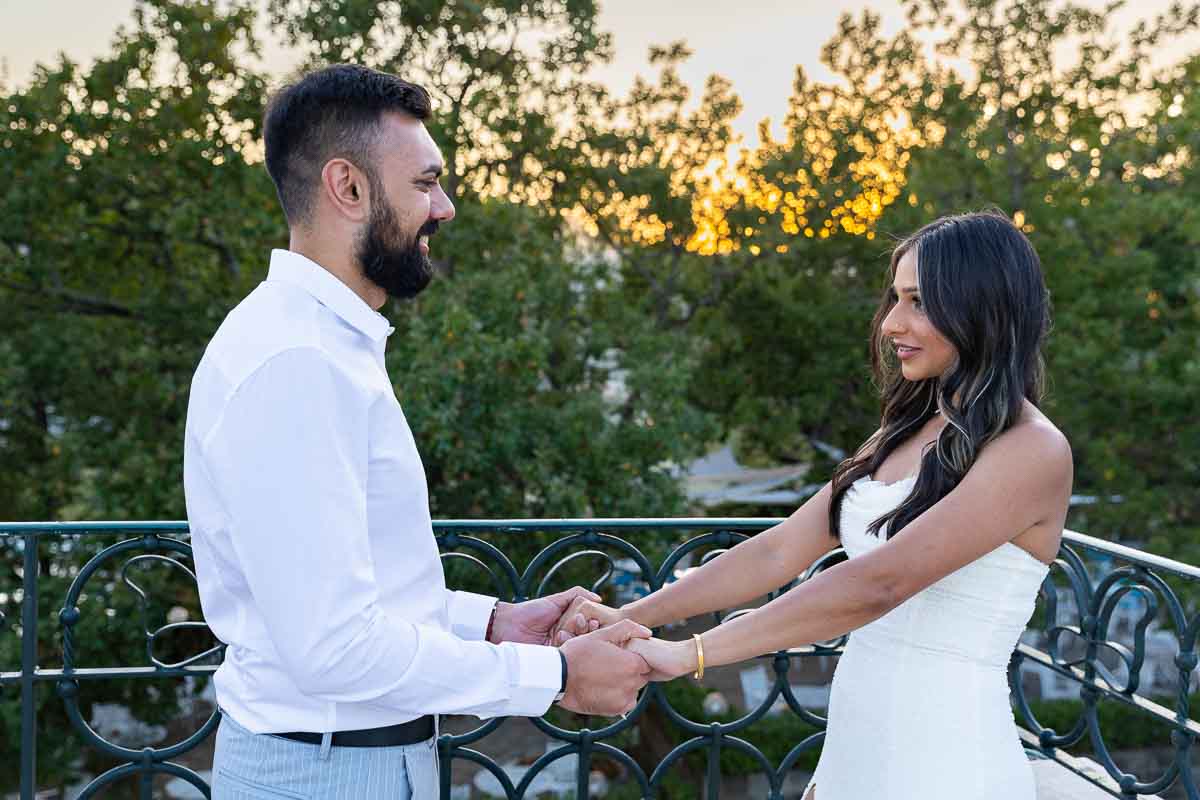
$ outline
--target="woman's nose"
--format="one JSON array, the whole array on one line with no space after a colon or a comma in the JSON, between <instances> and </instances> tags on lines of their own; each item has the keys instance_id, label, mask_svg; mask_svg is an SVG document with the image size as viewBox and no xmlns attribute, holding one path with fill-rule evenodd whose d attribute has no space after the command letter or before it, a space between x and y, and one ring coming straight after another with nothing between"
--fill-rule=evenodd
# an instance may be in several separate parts
<instances>
[{"instance_id":1,"label":"woman's nose","mask_svg":"<svg viewBox=\"0 0 1200 800\"><path fill-rule=\"evenodd\" d=\"M885 317L881 326L881 330L885 335L892 336L898 335L904 332L903 315L900 304L895 304Z\"/></svg>"}]
</instances>

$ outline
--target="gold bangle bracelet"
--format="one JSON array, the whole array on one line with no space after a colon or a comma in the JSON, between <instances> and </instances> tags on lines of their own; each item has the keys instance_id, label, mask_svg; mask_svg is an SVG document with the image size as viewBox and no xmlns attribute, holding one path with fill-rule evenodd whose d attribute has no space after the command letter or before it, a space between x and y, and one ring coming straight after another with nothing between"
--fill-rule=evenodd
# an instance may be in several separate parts
<instances>
[{"instance_id":1,"label":"gold bangle bracelet","mask_svg":"<svg viewBox=\"0 0 1200 800\"><path fill-rule=\"evenodd\" d=\"M697 654L697 669L693 674L693 678L699 680L703 679L704 673L704 654L702 642L700 634L693 634L693 638L695 642Z\"/></svg>"}]
</instances>

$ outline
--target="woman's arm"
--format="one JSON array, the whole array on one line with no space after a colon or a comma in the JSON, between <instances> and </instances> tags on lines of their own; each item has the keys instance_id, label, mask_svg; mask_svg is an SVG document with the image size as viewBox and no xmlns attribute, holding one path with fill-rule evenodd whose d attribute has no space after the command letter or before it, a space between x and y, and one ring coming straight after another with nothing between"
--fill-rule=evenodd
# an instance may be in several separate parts
<instances>
[{"instance_id":1,"label":"woman's arm","mask_svg":"<svg viewBox=\"0 0 1200 800\"><path fill-rule=\"evenodd\" d=\"M1030 425L1010 430L984 449L966 476L954 490L885 543L868 553L822 572L759 609L707 631L702 637L706 667L727 664L786 648L835 638L873 621L938 580L968 564L1040 523L1062 528L1071 489L1072 471L1069 444L1051 425ZM635 649L654 667L658 677L683 674L697 667L695 642L649 642ZM707 596L703 587L691 590L694 597Z\"/></svg>"},{"instance_id":2,"label":"woman's arm","mask_svg":"<svg viewBox=\"0 0 1200 800\"><path fill-rule=\"evenodd\" d=\"M827 484L783 522L740 543L706 564L647 596L616 610L580 597L565 612L551 634L556 643L565 636L576 635L625 618L650 627L741 604L775 590L793 580L822 555L839 544L827 528L830 488Z\"/></svg>"},{"instance_id":3,"label":"woman's arm","mask_svg":"<svg viewBox=\"0 0 1200 800\"><path fill-rule=\"evenodd\" d=\"M655 592L620 608L621 616L651 627L742 604L775 590L793 580L823 554L839 545L829 532L828 517L830 486L827 484L782 522L740 543L714 559Z\"/></svg>"}]
</instances>

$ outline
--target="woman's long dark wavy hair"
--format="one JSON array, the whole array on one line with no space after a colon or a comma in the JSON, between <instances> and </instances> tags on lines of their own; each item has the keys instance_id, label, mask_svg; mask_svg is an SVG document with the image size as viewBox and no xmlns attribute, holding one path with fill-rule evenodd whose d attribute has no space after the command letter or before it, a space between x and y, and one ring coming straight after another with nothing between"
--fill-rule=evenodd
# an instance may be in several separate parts
<instances>
[{"instance_id":1,"label":"woman's long dark wavy hair","mask_svg":"<svg viewBox=\"0 0 1200 800\"><path fill-rule=\"evenodd\" d=\"M873 475L886 458L940 411L946 422L934 445L923 452L916 484L898 507L871 523L870 534L893 536L955 488L973 464L982 448L1017 422L1025 400L1040 405L1044 373L1041 348L1050 326L1049 301L1039 259L1029 239L1005 216L996 210L938 218L899 243L892 254L889 273L893 281L900 258L915 249L919 295L929 321L953 346L958 356L943 375L918 381L907 381L900 372L892 345L882 331L883 322L895 303L890 280L871 327L872 363L883 396L881 429L834 471L830 509L830 531L840 536L841 504L848 489L860 478Z\"/></svg>"}]
</instances>

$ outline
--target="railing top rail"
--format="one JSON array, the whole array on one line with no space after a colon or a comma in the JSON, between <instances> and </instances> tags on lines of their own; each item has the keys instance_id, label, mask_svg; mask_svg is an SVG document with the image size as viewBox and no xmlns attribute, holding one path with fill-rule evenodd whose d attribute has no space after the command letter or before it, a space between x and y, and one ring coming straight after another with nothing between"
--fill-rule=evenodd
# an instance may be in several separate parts
<instances>
[{"instance_id":1,"label":"railing top rail","mask_svg":"<svg viewBox=\"0 0 1200 800\"><path fill-rule=\"evenodd\" d=\"M66 522L26 521L0 522L0 535L82 535L96 533L157 531L165 530L186 532L190 526L186 520L167 520L163 521L147 520L145 521L76 521Z\"/></svg>"},{"instance_id":2,"label":"railing top rail","mask_svg":"<svg viewBox=\"0 0 1200 800\"><path fill-rule=\"evenodd\" d=\"M784 518L732 518L714 517L682 518L588 518L452 519L434 520L434 530L464 530L514 532L531 529L546 530L643 529L647 528L760 530L781 522ZM187 520L177 521L89 521L67 522L0 522L0 535L84 535L101 533L163 531L186 532L188 528Z\"/></svg>"},{"instance_id":3,"label":"railing top rail","mask_svg":"<svg viewBox=\"0 0 1200 800\"><path fill-rule=\"evenodd\" d=\"M473 530L519 530L524 529L553 530L591 530L599 528L612 529L664 528L686 529L707 528L750 530L761 530L781 522L785 518L730 518L716 517L682 518L573 518L521 519L486 520L452 519L434 521L434 529Z\"/></svg>"},{"instance_id":4,"label":"railing top rail","mask_svg":"<svg viewBox=\"0 0 1200 800\"><path fill-rule=\"evenodd\" d=\"M562 531L661 529L666 528L680 530L711 529L746 531L764 529L779 523L784 518L768 517L682 517L678 518L600 518L450 519L434 520L433 527L438 531L471 532L520 532L529 530ZM115 533L156 532L187 533L187 520L109 521L61 522L29 521L0 522L0 536L98 535ZM1063 542L1096 552L1103 553L1149 568L1168 571L1200 582L1199 567L1069 530L1064 531Z\"/></svg>"},{"instance_id":5,"label":"railing top rail","mask_svg":"<svg viewBox=\"0 0 1200 800\"><path fill-rule=\"evenodd\" d=\"M1123 560L1153 569L1166 570L1191 579L1200 580L1200 567L1153 554L1124 545L1100 539L1067 529L1063 533L1063 543L1076 545L1090 550L1115 556Z\"/></svg>"}]
</instances>

